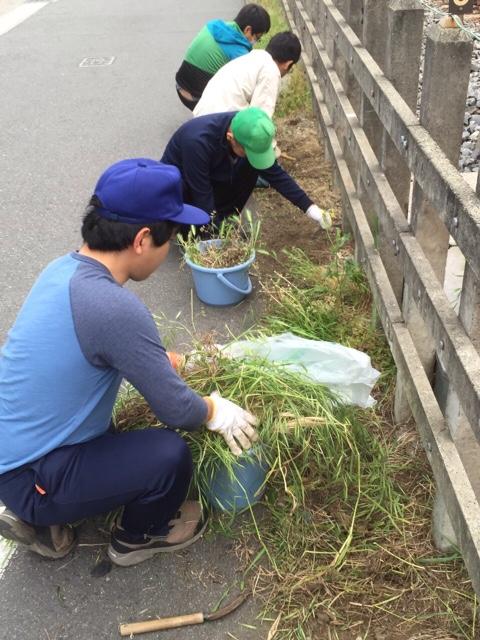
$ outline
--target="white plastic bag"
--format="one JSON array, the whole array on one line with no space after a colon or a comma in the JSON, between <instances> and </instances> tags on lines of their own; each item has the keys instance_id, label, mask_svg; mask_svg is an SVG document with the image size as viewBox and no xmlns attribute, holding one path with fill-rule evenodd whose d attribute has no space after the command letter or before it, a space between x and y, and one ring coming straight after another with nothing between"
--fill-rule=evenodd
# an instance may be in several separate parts
<instances>
[{"instance_id":1,"label":"white plastic bag","mask_svg":"<svg viewBox=\"0 0 480 640\"><path fill-rule=\"evenodd\" d=\"M223 354L233 358L244 359L250 356L284 364L290 370L304 374L313 381L324 384L336 393L345 404L352 404L365 408L373 406L376 402L369 394L380 373L372 367L370 357L360 351L335 343L305 339L289 333L285 333L253 341L238 341L221 348Z\"/></svg>"}]
</instances>

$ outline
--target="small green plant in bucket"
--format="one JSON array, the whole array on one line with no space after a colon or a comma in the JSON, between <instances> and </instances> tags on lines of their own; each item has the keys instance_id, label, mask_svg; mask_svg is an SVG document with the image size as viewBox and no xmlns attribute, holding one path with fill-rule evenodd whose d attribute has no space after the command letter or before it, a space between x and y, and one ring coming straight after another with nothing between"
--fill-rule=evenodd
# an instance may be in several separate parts
<instances>
[{"instance_id":1,"label":"small green plant in bucket","mask_svg":"<svg viewBox=\"0 0 480 640\"><path fill-rule=\"evenodd\" d=\"M252 284L249 277L249 269L255 259L255 247L258 241L260 223L253 221L251 213L247 211L246 216L247 225L242 225L238 217L227 218L219 225L217 237L209 240L202 240L198 238L196 230L192 229L185 240L179 236L179 243L184 249L184 256L186 264L191 268L196 292L201 301L214 306L226 306L238 303L252 292Z\"/></svg>"},{"instance_id":2,"label":"small green plant in bucket","mask_svg":"<svg viewBox=\"0 0 480 640\"><path fill-rule=\"evenodd\" d=\"M199 235L196 227L192 226L186 239L179 235L178 240L184 251L185 258L191 262L202 267L217 269L218 268L229 268L247 262L255 253L260 231L260 221L254 221L251 213L248 209L245 214L245 225L238 216L232 216L223 220L218 227L217 231L210 241L204 241Z\"/></svg>"}]
</instances>

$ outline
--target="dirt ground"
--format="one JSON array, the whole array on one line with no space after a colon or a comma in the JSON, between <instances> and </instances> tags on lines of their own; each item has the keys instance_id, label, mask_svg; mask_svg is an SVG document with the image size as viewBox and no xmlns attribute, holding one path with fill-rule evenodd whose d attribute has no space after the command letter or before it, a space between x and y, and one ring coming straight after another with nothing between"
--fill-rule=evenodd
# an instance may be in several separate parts
<instances>
[{"instance_id":1,"label":"dirt ground","mask_svg":"<svg viewBox=\"0 0 480 640\"><path fill-rule=\"evenodd\" d=\"M340 202L339 196L334 187L330 165L324 160L324 154L313 119L305 116L297 116L292 118L276 118L278 132L277 141L283 155L279 160L285 170L289 172L317 205L324 209L333 209L337 211L334 226L341 226L338 214ZM321 263L328 259L330 243L329 236L315 222L310 220L305 214L272 189L256 189L255 194L262 222L262 230L261 237L269 252L276 254L277 260L269 256L260 256L258 262L261 277L267 276L269 272L281 269L281 250L299 246L313 259Z\"/></svg>"}]
</instances>

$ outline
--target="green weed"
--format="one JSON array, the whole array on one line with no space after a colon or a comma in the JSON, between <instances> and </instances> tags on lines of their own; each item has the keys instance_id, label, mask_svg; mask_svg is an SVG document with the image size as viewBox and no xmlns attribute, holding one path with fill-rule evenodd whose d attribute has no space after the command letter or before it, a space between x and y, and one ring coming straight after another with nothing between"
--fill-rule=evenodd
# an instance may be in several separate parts
<instances>
[{"instance_id":1,"label":"green weed","mask_svg":"<svg viewBox=\"0 0 480 640\"><path fill-rule=\"evenodd\" d=\"M261 224L259 220L254 221L251 212L247 210L243 221L237 216L231 216L223 220L216 230L214 242L201 243L196 227L192 226L186 238L181 235L177 235L177 241L183 249L185 257L195 264L210 268L226 268L244 263L253 255L258 244Z\"/></svg>"},{"instance_id":2,"label":"green weed","mask_svg":"<svg viewBox=\"0 0 480 640\"><path fill-rule=\"evenodd\" d=\"M382 407L367 411L341 405L329 390L279 366L262 360L233 361L197 343L195 356L184 374L189 385L203 395L217 389L258 416L261 446L257 451L269 468L262 504L236 518L219 512L213 520L209 535L223 534L234 540L245 565L244 582L253 583L256 595L263 601L265 618L282 617L276 636L283 639L326 637L345 639L349 628L356 628L356 637L369 638L370 625L404 625L406 632L420 625L425 638L475 638L477 604L460 558L437 555L430 541L430 507L433 488L428 463L417 446L414 431L396 437L382 416ZM309 338L333 339L368 352L385 375L380 388L388 397L394 370L385 340L369 318L371 301L364 275L350 256L347 239L339 234L332 238L332 259L322 267L311 262L300 249L286 253L288 277L281 276L264 291L270 300L268 313L258 325L255 335L286 329ZM219 464L231 470L236 462L222 438L203 430L182 435L188 440L194 460L196 486L206 494ZM118 402L116 416L117 428L140 428L160 424L137 393L130 387ZM446 580L458 588L445 589Z\"/></svg>"}]
</instances>

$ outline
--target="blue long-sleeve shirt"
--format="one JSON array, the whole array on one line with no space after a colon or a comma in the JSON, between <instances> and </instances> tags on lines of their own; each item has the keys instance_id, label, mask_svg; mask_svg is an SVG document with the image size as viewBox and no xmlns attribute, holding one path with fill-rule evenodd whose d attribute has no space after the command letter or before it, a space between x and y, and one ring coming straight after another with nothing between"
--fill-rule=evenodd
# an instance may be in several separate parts
<instances>
[{"instance_id":1,"label":"blue long-sleeve shirt","mask_svg":"<svg viewBox=\"0 0 480 640\"><path fill-rule=\"evenodd\" d=\"M42 272L27 298L9 334L0 359L0 474L37 459L58 447L80 443L101 435L108 429L121 379L125 378L143 395L158 418L169 426L195 430L206 420L207 406L204 400L188 387L171 366L161 341L152 315L136 295L116 282L107 268L94 259L73 252L54 261Z\"/></svg>"},{"instance_id":2,"label":"blue long-sleeve shirt","mask_svg":"<svg viewBox=\"0 0 480 640\"><path fill-rule=\"evenodd\" d=\"M229 126L236 112L227 112L206 115L187 121L172 136L160 161L178 167L191 195L191 204L211 213L215 208L212 182L231 182L233 171L232 159L226 137ZM269 169L257 171L279 193L304 212L313 202L289 174L276 161Z\"/></svg>"}]
</instances>

